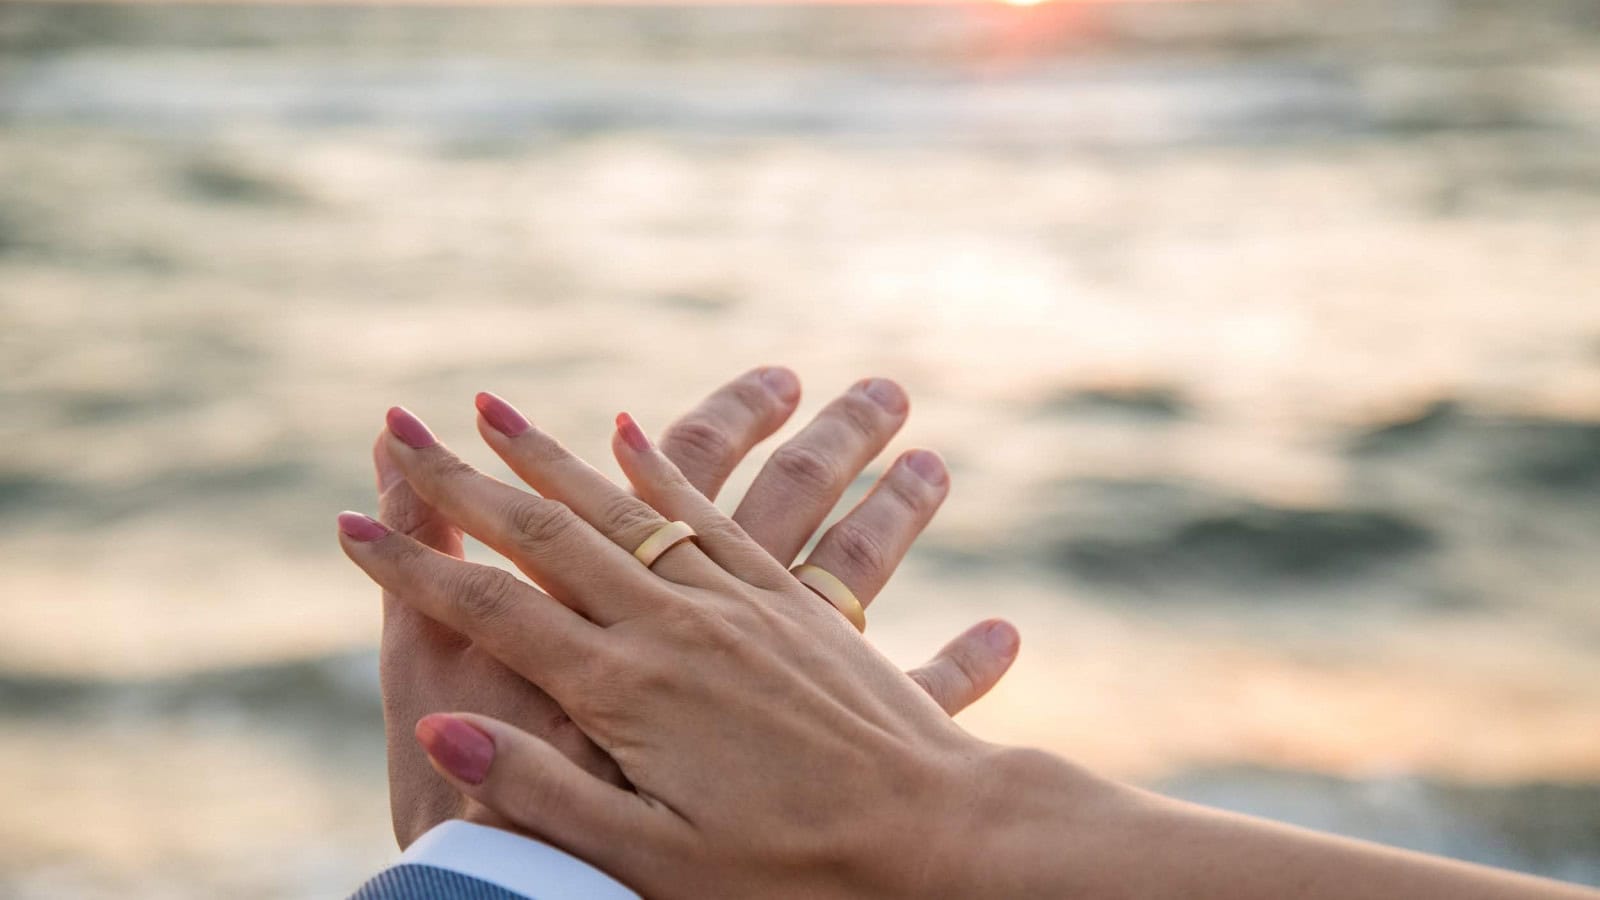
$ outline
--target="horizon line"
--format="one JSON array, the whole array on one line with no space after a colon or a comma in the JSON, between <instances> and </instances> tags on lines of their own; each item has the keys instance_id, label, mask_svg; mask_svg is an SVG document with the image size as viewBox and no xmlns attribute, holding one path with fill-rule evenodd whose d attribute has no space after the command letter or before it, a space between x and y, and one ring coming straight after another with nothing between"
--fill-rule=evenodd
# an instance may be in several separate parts
<instances>
[{"instance_id":1,"label":"horizon line","mask_svg":"<svg viewBox=\"0 0 1600 900\"><path fill-rule=\"evenodd\" d=\"M1129 6L1198 3L1245 5L1262 0L1036 0L1030 3L1019 3L1006 0L8 0L12 5L65 6L192 7L390 7L441 8L458 7L481 8L630 7L723 7L962 6L1011 8L1020 11L1053 7L1125 5Z\"/></svg>"}]
</instances>

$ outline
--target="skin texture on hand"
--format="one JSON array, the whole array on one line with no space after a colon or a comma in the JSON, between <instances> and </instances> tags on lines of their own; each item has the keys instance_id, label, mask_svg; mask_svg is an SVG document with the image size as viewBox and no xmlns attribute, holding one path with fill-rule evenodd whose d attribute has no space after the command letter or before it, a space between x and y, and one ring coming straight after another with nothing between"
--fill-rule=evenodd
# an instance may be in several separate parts
<instances>
[{"instance_id":1,"label":"skin texture on hand","mask_svg":"<svg viewBox=\"0 0 1600 900\"><path fill-rule=\"evenodd\" d=\"M996 748L965 734L913 680L900 673L637 434L619 433L612 445L638 498L620 492L535 430L485 438L546 496L530 495L477 473L431 438L415 419L392 417L385 450L418 494L522 569L543 591L494 568L462 562L351 512L340 517L342 548L373 579L546 690L618 767L634 791L598 779L547 742L498 720L468 713L426 716L415 730L433 765L463 793L653 897L1194 897L1326 900L1349 897L1575 898L1594 895L1587 890L1330 837L1169 801L1093 778L1049 754ZM700 542L678 544L648 569L623 549L670 518L694 525Z\"/></svg>"},{"instance_id":2,"label":"skin texture on hand","mask_svg":"<svg viewBox=\"0 0 1600 900\"><path fill-rule=\"evenodd\" d=\"M534 428L507 435L485 416L479 425L485 439L542 497L482 476L437 443L415 418L395 409L384 449L417 495L520 568L543 592L499 569L459 561L371 523L345 522L345 550L379 582L431 619L442 622L547 691L619 768L638 795L592 776L544 740L528 739L560 766L521 797L513 822L598 863L651 895L766 892L775 873L788 873L784 890L797 897L852 893L863 877L880 893L913 895L922 889L929 832L943 827L926 803L968 783L988 750L958 728L924 690L872 650L838 613L790 575L784 565L724 515L667 458L634 435L619 434L613 444L638 500L611 484ZM780 765L795 749L823 749L857 781L847 803ZM699 534L699 544L679 544L647 570L627 550L668 519L688 521ZM860 849L873 842L905 865L891 875L860 867ZM435 731L435 756L469 762L486 758L462 742L449 751L450 728ZM856 801L883 814L875 820L848 812ZM678 767L672 761L691 751L701 757L700 766ZM918 816L899 817L914 798L924 798ZM742 848L732 858L717 855L722 845ZM545 819L528 821L531 807Z\"/></svg>"},{"instance_id":3,"label":"skin texture on hand","mask_svg":"<svg viewBox=\"0 0 1600 900\"><path fill-rule=\"evenodd\" d=\"M413 738L413 726L426 714L450 710L478 712L510 722L544 740L584 770L615 785L627 785L619 768L546 693L484 651L481 645L423 615L386 590L380 655L394 829L402 848L442 820L458 816L500 826L508 823L466 799L435 772ZM861 469L877 455L903 423L910 404L894 383L873 378L855 386L774 453L742 501L734 520L761 535L760 545L785 566L792 561ZM865 604L877 595L948 489L948 476L935 454L914 450L897 461L862 502L824 535L809 560L841 576ZM801 393L798 378L783 368L764 368L751 371L717 390L665 432L660 447L701 494L713 499L739 462L792 415ZM998 681L1017 654L1017 632L1004 622L983 622L954 639L911 677L952 714L982 696ZM379 492L379 518L391 528L448 557L462 557L462 532L409 485L389 451L385 431L372 448ZM525 418L496 397L479 397L485 439L493 443L530 428ZM507 458L531 483L543 476L518 457Z\"/></svg>"}]
</instances>

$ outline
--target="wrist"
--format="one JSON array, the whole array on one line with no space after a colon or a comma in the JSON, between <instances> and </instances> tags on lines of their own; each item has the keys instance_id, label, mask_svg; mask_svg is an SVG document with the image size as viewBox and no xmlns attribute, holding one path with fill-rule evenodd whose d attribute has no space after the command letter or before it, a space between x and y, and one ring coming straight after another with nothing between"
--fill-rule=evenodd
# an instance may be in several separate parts
<instances>
[{"instance_id":1,"label":"wrist","mask_svg":"<svg viewBox=\"0 0 1600 900\"><path fill-rule=\"evenodd\" d=\"M1114 854L1125 853L1128 842L1119 837L1130 832L1148 802L1144 793L1097 775L1052 753L1025 748L993 747L978 757L957 795L959 807L951 809L941 841L935 845L921 896L1104 897L1101 872L1122 867Z\"/></svg>"}]
</instances>

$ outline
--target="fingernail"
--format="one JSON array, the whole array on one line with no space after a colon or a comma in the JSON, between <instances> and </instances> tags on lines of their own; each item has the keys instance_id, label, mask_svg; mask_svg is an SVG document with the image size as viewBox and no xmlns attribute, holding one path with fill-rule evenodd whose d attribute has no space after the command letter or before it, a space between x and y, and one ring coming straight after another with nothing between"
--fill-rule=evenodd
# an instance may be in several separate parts
<instances>
[{"instance_id":1,"label":"fingernail","mask_svg":"<svg viewBox=\"0 0 1600 900\"><path fill-rule=\"evenodd\" d=\"M794 402L800 396L800 384L796 375L790 370L780 367L769 367L762 370L760 374L760 379L769 390L785 402Z\"/></svg>"},{"instance_id":2,"label":"fingernail","mask_svg":"<svg viewBox=\"0 0 1600 900\"><path fill-rule=\"evenodd\" d=\"M384 442L379 441L376 446L374 453L374 462L377 475L378 491L380 495L385 493L396 484L403 479L403 472L395 463Z\"/></svg>"},{"instance_id":3,"label":"fingernail","mask_svg":"<svg viewBox=\"0 0 1600 900\"><path fill-rule=\"evenodd\" d=\"M637 452L647 452L650 448L650 442L633 418L625 411L616 416L616 426L624 441L631 449Z\"/></svg>"},{"instance_id":4,"label":"fingernail","mask_svg":"<svg viewBox=\"0 0 1600 900\"><path fill-rule=\"evenodd\" d=\"M490 736L463 720L447 714L431 714L420 719L415 728L415 736L427 754L452 775L471 784L480 784L486 775L494 758L495 746Z\"/></svg>"},{"instance_id":5,"label":"fingernail","mask_svg":"<svg viewBox=\"0 0 1600 900\"><path fill-rule=\"evenodd\" d=\"M939 486L944 485L947 479L946 469L938 454L924 450L913 450L906 455L905 459L906 465L922 479L930 485Z\"/></svg>"},{"instance_id":6,"label":"fingernail","mask_svg":"<svg viewBox=\"0 0 1600 900\"><path fill-rule=\"evenodd\" d=\"M361 542L370 542L378 540L390 533L390 529L376 520L364 514L352 511L347 511L339 513L338 524L341 532L352 539Z\"/></svg>"},{"instance_id":7,"label":"fingernail","mask_svg":"<svg viewBox=\"0 0 1600 900\"><path fill-rule=\"evenodd\" d=\"M503 399L489 392L481 392L476 395L475 404L477 409L494 429L509 438L517 437L531 429L531 425L520 412Z\"/></svg>"},{"instance_id":8,"label":"fingernail","mask_svg":"<svg viewBox=\"0 0 1600 900\"><path fill-rule=\"evenodd\" d=\"M421 420L404 408L399 406L390 408L386 416L386 423L391 432L404 443L415 449L425 449L436 444L437 440Z\"/></svg>"},{"instance_id":9,"label":"fingernail","mask_svg":"<svg viewBox=\"0 0 1600 900\"><path fill-rule=\"evenodd\" d=\"M1001 655L1009 657L1015 653L1020 641L1019 635L1013 626L1003 621L996 621L987 628L984 634L984 640L990 648Z\"/></svg>"},{"instance_id":10,"label":"fingernail","mask_svg":"<svg viewBox=\"0 0 1600 900\"><path fill-rule=\"evenodd\" d=\"M908 402L902 389L895 383L886 379L874 378L861 382L861 387L865 394L881 407L892 414L898 415L908 411Z\"/></svg>"}]
</instances>

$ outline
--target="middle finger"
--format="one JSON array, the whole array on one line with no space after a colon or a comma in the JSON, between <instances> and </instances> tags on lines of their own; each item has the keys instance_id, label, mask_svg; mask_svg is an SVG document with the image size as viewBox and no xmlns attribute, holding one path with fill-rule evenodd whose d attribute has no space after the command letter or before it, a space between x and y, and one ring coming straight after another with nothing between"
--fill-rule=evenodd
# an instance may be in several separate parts
<instances>
[{"instance_id":1,"label":"middle finger","mask_svg":"<svg viewBox=\"0 0 1600 900\"><path fill-rule=\"evenodd\" d=\"M512 561L558 600L603 626L628 617L642 610L660 591L665 582L596 530L563 503L527 493L481 473L448 451L415 416L398 406L388 411L388 451L418 495L463 529Z\"/></svg>"},{"instance_id":2,"label":"middle finger","mask_svg":"<svg viewBox=\"0 0 1600 900\"><path fill-rule=\"evenodd\" d=\"M875 378L862 381L824 408L810 424L775 451L756 478L732 517L749 535L783 565L789 565L862 469L882 451L906 420L910 403L904 391L892 380Z\"/></svg>"},{"instance_id":3,"label":"middle finger","mask_svg":"<svg viewBox=\"0 0 1600 900\"><path fill-rule=\"evenodd\" d=\"M822 568L843 582L865 608L871 604L950 491L948 472L938 455L928 450L912 450L896 461L861 502L849 513L824 533L806 563Z\"/></svg>"}]
</instances>

